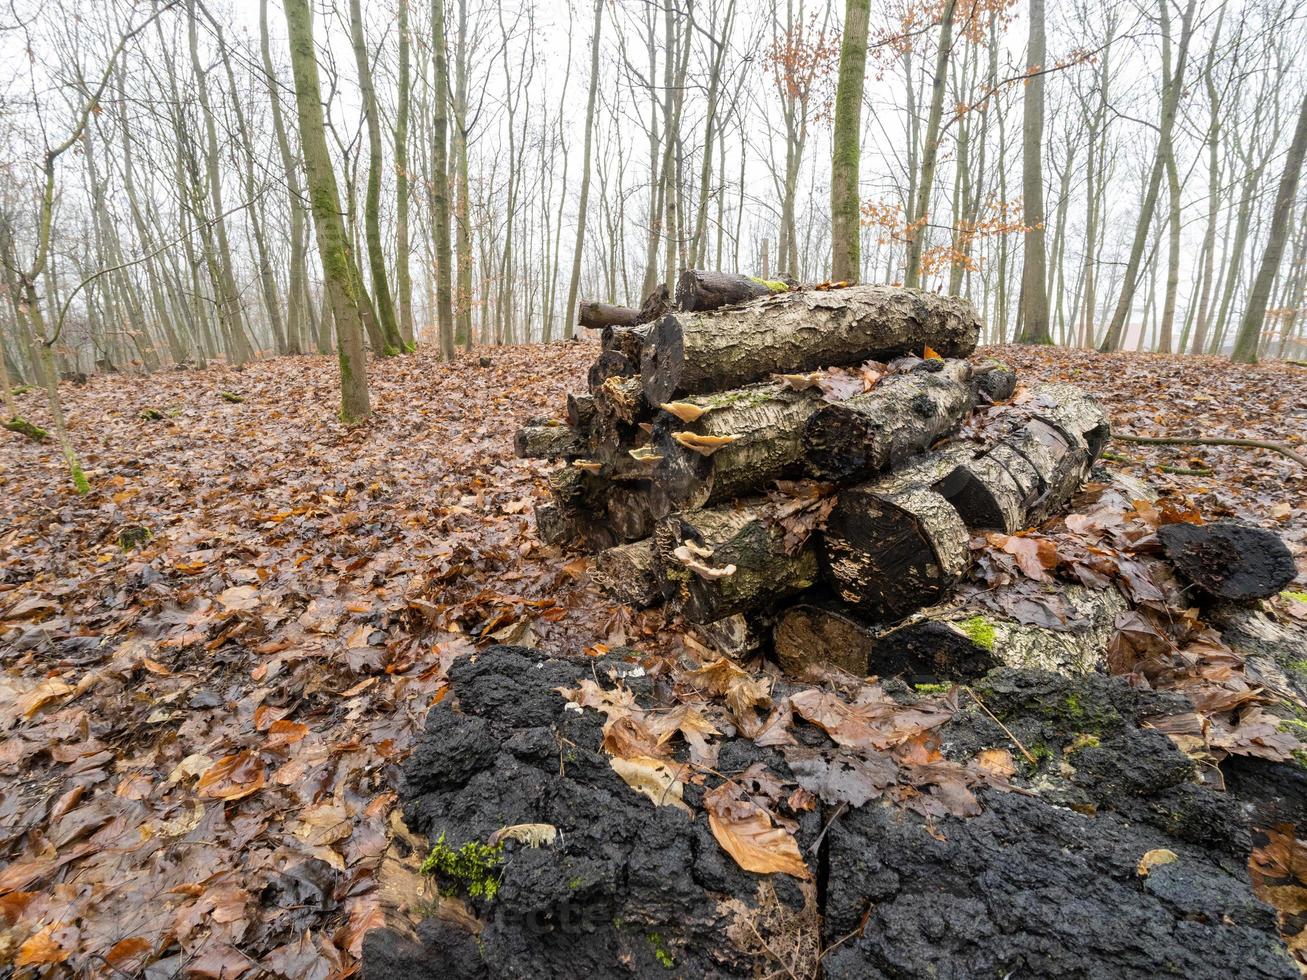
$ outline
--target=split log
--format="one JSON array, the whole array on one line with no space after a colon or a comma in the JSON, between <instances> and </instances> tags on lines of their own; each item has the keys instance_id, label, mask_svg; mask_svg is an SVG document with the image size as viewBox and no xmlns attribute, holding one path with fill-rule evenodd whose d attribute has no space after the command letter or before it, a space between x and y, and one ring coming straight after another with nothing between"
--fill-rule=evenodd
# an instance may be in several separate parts
<instances>
[{"instance_id":1,"label":"split log","mask_svg":"<svg viewBox=\"0 0 1307 980\"><path fill-rule=\"evenodd\" d=\"M663 601L661 586L656 573L652 541L647 539L616 546L600 553L593 559L590 570L591 581L610 596L620 602L642 609L657 605Z\"/></svg>"},{"instance_id":2,"label":"split log","mask_svg":"<svg viewBox=\"0 0 1307 980\"><path fill-rule=\"evenodd\" d=\"M602 335L601 350L615 352L625 356L631 365L636 366L640 364L648 328L641 326L632 328L622 327L605 327Z\"/></svg>"},{"instance_id":3,"label":"split log","mask_svg":"<svg viewBox=\"0 0 1307 980\"><path fill-rule=\"evenodd\" d=\"M859 677L866 676L876 630L835 603L804 602L791 607L782 614L776 626L773 637L776 655L782 669L793 676L802 677L810 667L830 664Z\"/></svg>"},{"instance_id":4,"label":"split log","mask_svg":"<svg viewBox=\"0 0 1307 980\"><path fill-rule=\"evenodd\" d=\"M811 539L791 554L785 550L785 529L772 520L770 505L756 499L734 507L677 513L658 521L654 531L654 547L665 596L685 619L695 623L709 623L736 613L764 609L779 600L807 589L817 580L817 551Z\"/></svg>"},{"instance_id":5,"label":"split log","mask_svg":"<svg viewBox=\"0 0 1307 980\"><path fill-rule=\"evenodd\" d=\"M568 393L566 407L566 417L569 425L575 428L584 430L590 425L593 418L595 409L593 396L586 394L576 394Z\"/></svg>"},{"instance_id":6,"label":"split log","mask_svg":"<svg viewBox=\"0 0 1307 980\"><path fill-rule=\"evenodd\" d=\"M1056 384L1035 388L1028 418L1004 435L983 455L963 463L936 488L952 503L969 527L976 529L996 529L1008 533L1036 525L1062 509L1085 480L1092 465L1105 445L1111 431L1105 414L1097 402L1074 385Z\"/></svg>"},{"instance_id":7,"label":"split log","mask_svg":"<svg viewBox=\"0 0 1307 980\"><path fill-rule=\"evenodd\" d=\"M875 637L868 669L881 676L900 675L911 681L974 680L995 667L1004 666L1077 674L1106 670L1106 649L1113 634L1115 617L1128 607L1115 588L1099 589L1059 583L1049 611L1061 610L1059 629L1023 622L995 610L1003 608L1003 592L975 594L926 609ZM1027 601L1040 602L1037 594Z\"/></svg>"},{"instance_id":8,"label":"split log","mask_svg":"<svg viewBox=\"0 0 1307 980\"><path fill-rule=\"evenodd\" d=\"M670 314L656 323L646 341L640 372L650 404L661 404L680 396L733 388L764 378L775 371L800 372L831 365L860 363L870 358L885 359L931 347L945 357L965 357L975 349L980 325L974 306L964 299L887 286L859 286L823 291L782 293L767 303L725 308L711 313Z\"/></svg>"},{"instance_id":9,"label":"split log","mask_svg":"<svg viewBox=\"0 0 1307 980\"><path fill-rule=\"evenodd\" d=\"M621 422L633 424L647 417L649 413L649 406L644 396L643 387L638 378L627 376L615 376L607 379L595 390L593 397L594 408L597 415L604 415Z\"/></svg>"},{"instance_id":10,"label":"split log","mask_svg":"<svg viewBox=\"0 0 1307 980\"><path fill-rule=\"evenodd\" d=\"M516 456L523 458L554 459L573 459L585 457L587 451L585 439L577 429L559 422L551 424L525 426L517 430L514 441Z\"/></svg>"},{"instance_id":11,"label":"split log","mask_svg":"<svg viewBox=\"0 0 1307 980\"><path fill-rule=\"evenodd\" d=\"M964 361L927 360L920 369L907 374L891 375L863 394L822 407L807 420L803 433L804 460L810 473L819 479L843 482L867 478L929 448L934 441L956 427L973 405L973 391L969 384L970 366Z\"/></svg>"},{"instance_id":12,"label":"split log","mask_svg":"<svg viewBox=\"0 0 1307 980\"><path fill-rule=\"evenodd\" d=\"M970 452L960 447L927 455L879 480L842 490L825 526L822 568L831 587L860 614L874 621L893 620L939 600L970 566L969 532L953 506L932 488Z\"/></svg>"},{"instance_id":13,"label":"split log","mask_svg":"<svg viewBox=\"0 0 1307 980\"><path fill-rule=\"evenodd\" d=\"M792 284L783 280L771 280L731 273L686 269L679 274L676 289L676 302L681 310L689 312L706 311L790 291Z\"/></svg>"},{"instance_id":14,"label":"split log","mask_svg":"<svg viewBox=\"0 0 1307 980\"><path fill-rule=\"evenodd\" d=\"M653 476L677 509L688 509L707 506L761 491L779 478L799 474L802 468L802 436L804 424L824 403L817 389L799 391L778 383L767 383L714 394L690 397L674 404L657 418L651 440L654 452L661 457Z\"/></svg>"},{"instance_id":15,"label":"split log","mask_svg":"<svg viewBox=\"0 0 1307 980\"><path fill-rule=\"evenodd\" d=\"M595 412L588 435L588 444L591 457L608 465L618 462L625 464L630 461L625 452L647 442L647 435L639 427L640 421L648 415L648 408L639 379L630 377L613 377L608 379L595 390L594 397Z\"/></svg>"},{"instance_id":16,"label":"split log","mask_svg":"<svg viewBox=\"0 0 1307 980\"><path fill-rule=\"evenodd\" d=\"M736 613L714 622L694 626L692 630L698 640L716 652L738 660L743 659L759 652L764 648L773 628L772 618L768 613Z\"/></svg>"},{"instance_id":17,"label":"split log","mask_svg":"<svg viewBox=\"0 0 1307 980\"><path fill-rule=\"evenodd\" d=\"M1267 529L1231 520L1224 520L1202 525L1175 523L1160 527L1156 533L1166 555L1179 574L1209 597L1234 602L1247 602L1273 596L1288 586L1297 575L1293 556L1278 535Z\"/></svg>"}]
</instances>

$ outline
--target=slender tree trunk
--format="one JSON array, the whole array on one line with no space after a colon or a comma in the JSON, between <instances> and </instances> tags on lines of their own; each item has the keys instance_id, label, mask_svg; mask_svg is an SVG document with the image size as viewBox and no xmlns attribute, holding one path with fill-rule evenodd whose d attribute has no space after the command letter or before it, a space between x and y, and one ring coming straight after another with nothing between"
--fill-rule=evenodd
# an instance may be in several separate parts
<instances>
[{"instance_id":1,"label":"slender tree trunk","mask_svg":"<svg viewBox=\"0 0 1307 980\"><path fill-rule=\"evenodd\" d=\"M595 0L594 21L590 66L590 77L585 124L577 232L570 275L563 335L570 340L573 336L584 243L590 184L590 168L594 114L598 81L601 31L604 0Z\"/></svg>"},{"instance_id":2,"label":"slender tree trunk","mask_svg":"<svg viewBox=\"0 0 1307 980\"><path fill-rule=\"evenodd\" d=\"M936 169L948 62L953 42L953 30L956 0L944 0L940 23L939 47L936 56L931 93L931 101L923 146L921 174L917 190L916 213L911 215L907 232L908 244L907 267L904 282L907 287L921 286L922 256L925 242L928 237L927 225Z\"/></svg>"},{"instance_id":3,"label":"slender tree trunk","mask_svg":"<svg viewBox=\"0 0 1307 980\"><path fill-rule=\"evenodd\" d=\"M1032 344L1052 344L1049 332L1042 161L1044 118L1043 78L1045 51L1044 0L1029 0L1030 21L1023 112L1023 220L1026 227L1022 284L1022 329L1017 342Z\"/></svg>"},{"instance_id":4,"label":"slender tree trunk","mask_svg":"<svg viewBox=\"0 0 1307 980\"><path fill-rule=\"evenodd\" d=\"M847 0L844 32L842 37L835 105L831 184L832 280L854 282L860 278L861 263L860 246L860 196L859 185L860 163L861 113L866 63L870 0Z\"/></svg>"},{"instance_id":5,"label":"slender tree trunk","mask_svg":"<svg viewBox=\"0 0 1307 980\"><path fill-rule=\"evenodd\" d=\"M335 323L341 378L341 419L348 424L358 424L370 415L366 358L364 350L363 297L343 220L338 190L326 137L309 0L283 0L295 85L303 157L326 290L330 296L330 312Z\"/></svg>"},{"instance_id":6,"label":"slender tree trunk","mask_svg":"<svg viewBox=\"0 0 1307 980\"><path fill-rule=\"evenodd\" d=\"M449 172L447 156L448 112L448 77L444 15L444 0L432 0L431 14L434 82L432 132L432 220L436 254L436 293L438 329L442 358L451 362L455 355L453 304L453 266L450 239Z\"/></svg>"},{"instance_id":7,"label":"slender tree trunk","mask_svg":"<svg viewBox=\"0 0 1307 980\"><path fill-rule=\"evenodd\" d=\"M410 186L408 143L411 94L409 0L398 0L398 100L394 133L396 180L396 278L397 306L400 333L405 345L411 347L415 344L410 263L409 218Z\"/></svg>"}]
</instances>

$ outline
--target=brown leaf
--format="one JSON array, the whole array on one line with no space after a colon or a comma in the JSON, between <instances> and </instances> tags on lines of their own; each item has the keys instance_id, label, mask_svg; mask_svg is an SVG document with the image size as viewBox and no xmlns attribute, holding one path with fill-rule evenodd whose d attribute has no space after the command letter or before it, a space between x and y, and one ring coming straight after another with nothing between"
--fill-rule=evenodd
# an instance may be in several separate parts
<instances>
[{"instance_id":1,"label":"brown leaf","mask_svg":"<svg viewBox=\"0 0 1307 980\"><path fill-rule=\"evenodd\" d=\"M704 805L708 812L710 829L718 842L743 869L757 873L785 873L803 879L811 879L811 874L799 851L797 840L789 831L773 825L772 817L761 806L740 797L741 786L729 781L704 795Z\"/></svg>"},{"instance_id":2,"label":"brown leaf","mask_svg":"<svg viewBox=\"0 0 1307 980\"><path fill-rule=\"evenodd\" d=\"M248 750L220 758L209 767L200 778L196 788L200 796L228 800L238 800L259 791L265 784L264 766L258 755Z\"/></svg>"}]
</instances>

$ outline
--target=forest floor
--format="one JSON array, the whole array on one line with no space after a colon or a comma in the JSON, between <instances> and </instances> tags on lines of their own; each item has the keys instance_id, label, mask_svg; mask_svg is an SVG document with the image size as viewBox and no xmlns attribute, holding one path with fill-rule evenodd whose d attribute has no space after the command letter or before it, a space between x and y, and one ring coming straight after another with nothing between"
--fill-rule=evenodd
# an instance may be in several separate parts
<instances>
[{"instance_id":1,"label":"forest floor","mask_svg":"<svg viewBox=\"0 0 1307 980\"><path fill-rule=\"evenodd\" d=\"M0 442L0 956L0 964L63 964L92 973L130 975L157 961L158 975L235 976L263 971L299 978L337 976L354 968L365 930L382 922L375 877L396 801L391 779L431 704L444 697L448 664L482 644L507 641L574 656L628 642L654 653L678 654L687 641L657 610L635 615L587 587L584 560L539 545L530 517L550 464L513 458L513 430L530 416L560 413L566 391L583 388L593 343L494 349L489 369L465 354L451 367L430 350L372 365L372 424L352 431L336 421L336 364L331 357L279 358L236 370L165 372L149 377L98 377L63 390L72 434L93 486L86 497L71 492L56 449L5 433ZM1257 436L1302 445L1307 438L1307 370L1283 366L1236 367L1215 359L1000 347L1023 381L1070 380L1101 396L1120 432ZM1115 443L1110 464L1187 495L1209 516L1245 516L1280 531L1307 576L1307 471L1276 453L1232 447L1157 447ZM25 415L44 424L42 395L34 390L19 398ZM1186 476L1159 467L1211 471Z\"/></svg>"}]
</instances>

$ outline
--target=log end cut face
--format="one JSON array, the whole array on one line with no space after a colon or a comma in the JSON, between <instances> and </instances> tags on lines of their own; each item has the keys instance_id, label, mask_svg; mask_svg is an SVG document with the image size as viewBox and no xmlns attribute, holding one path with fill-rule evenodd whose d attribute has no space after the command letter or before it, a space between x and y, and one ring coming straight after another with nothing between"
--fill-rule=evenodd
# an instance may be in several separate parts
<instances>
[{"instance_id":1,"label":"log end cut face","mask_svg":"<svg viewBox=\"0 0 1307 980\"><path fill-rule=\"evenodd\" d=\"M1162 526L1157 534L1168 557L1183 576L1211 596L1235 602L1245 602L1272 596L1288 586L1296 576L1296 566L1285 543L1273 531L1235 521L1220 521L1204 525L1178 523Z\"/></svg>"},{"instance_id":2,"label":"log end cut face","mask_svg":"<svg viewBox=\"0 0 1307 980\"><path fill-rule=\"evenodd\" d=\"M788 609L777 623L773 636L777 658L783 670L796 677L802 676L808 668L816 665L831 664L855 676L864 676L868 669L868 657L872 647L872 630L838 610L822 606L801 604Z\"/></svg>"},{"instance_id":3,"label":"log end cut face","mask_svg":"<svg viewBox=\"0 0 1307 980\"><path fill-rule=\"evenodd\" d=\"M676 315L668 314L654 325L645 343L641 360L641 377L648 400L655 405L671 401L677 392L684 367L684 347L681 325Z\"/></svg>"},{"instance_id":4,"label":"log end cut face","mask_svg":"<svg viewBox=\"0 0 1307 980\"><path fill-rule=\"evenodd\" d=\"M1000 662L994 657L995 633L993 626L978 616L960 624L927 620L891 631L877 640L869 665L871 671L881 676L898 676L911 683L924 683L945 680L967 681L981 677Z\"/></svg>"}]
</instances>

